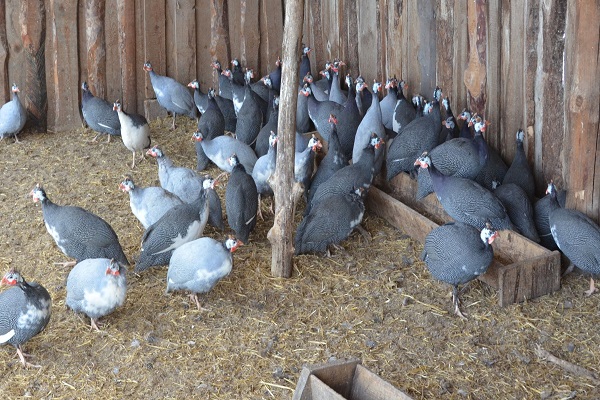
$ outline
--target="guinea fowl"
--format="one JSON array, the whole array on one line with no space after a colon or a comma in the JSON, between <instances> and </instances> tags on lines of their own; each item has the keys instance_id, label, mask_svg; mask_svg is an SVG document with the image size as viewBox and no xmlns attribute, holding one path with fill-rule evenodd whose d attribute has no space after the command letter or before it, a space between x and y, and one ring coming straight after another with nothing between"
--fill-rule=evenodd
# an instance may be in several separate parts
<instances>
[{"instance_id":1,"label":"guinea fowl","mask_svg":"<svg viewBox=\"0 0 600 400\"><path fill-rule=\"evenodd\" d=\"M456 138L460 136L460 131L458 127L457 121L451 109L450 102L448 97L444 97L442 100L442 104L445 110L446 117L445 122L446 122L445 127L452 133L445 132L441 134L441 140L445 140L446 136L451 134L452 138Z\"/></svg>"},{"instance_id":2,"label":"guinea fowl","mask_svg":"<svg viewBox=\"0 0 600 400\"><path fill-rule=\"evenodd\" d=\"M171 257L167 274L167 287L166 292L181 290L191 291L190 297L195 301L198 311L202 310L199 299L198 294L208 293L219 281L231 272L233 265L232 253L237 249L240 244L236 239L231 237L223 242L207 237L202 237L183 245L174 251Z\"/></svg>"},{"instance_id":3,"label":"guinea fowl","mask_svg":"<svg viewBox=\"0 0 600 400\"><path fill-rule=\"evenodd\" d=\"M380 108L382 116L382 122L385 128L393 131L393 125L394 113L398 100L398 82L396 78L388 78L385 85L387 92L386 96L381 100L380 104Z\"/></svg>"},{"instance_id":4,"label":"guinea fowl","mask_svg":"<svg viewBox=\"0 0 600 400\"><path fill-rule=\"evenodd\" d=\"M240 62L237 58L234 58L231 62L232 69L231 70L232 79L233 83L240 85L244 85L245 83L245 77L243 69Z\"/></svg>"},{"instance_id":5,"label":"guinea fowl","mask_svg":"<svg viewBox=\"0 0 600 400\"><path fill-rule=\"evenodd\" d=\"M111 226L101 218L83 208L75 206L61 206L54 203L48 198L43 188L38 183L30 193L34 202L41 202L45 227L56 243L59 248L66 256L75 258L77 262L90 258L113 258L125 265L130 265L120 245L117 235ZM64 263L65 266L73 266L75 262Z\"/></svg>"},{"instance_id":6,"label":"guinea fowl","mask_svg":"<svg viewBox=\"0 0 600 400\"><path fill-rule=\"evenodd\" d=\"M124 304L127 290L126 275L126 268L113 259L101 258L83 260L74 267L70 272L67 279L66 289L67 293L65 302L67 307L77 313L83 313L90 318L92 328L99 332L101 332L97 325L98 319L111 313Z\"/></svg>"},{"instance_id":7,"label":"guinea fowl","mask_svg":"<svg viewBox=\"0 0 600 400\"><path fill-rule=\"evenodd\" d=\"M346 102L341 109L337 106L335 109L337 121L337 133L340 144L340 148L346 159L350 160L352 156L356 133L362 120L362 117L359 112L355 99L355 91L352 77L348 74L346 77L346 82L349 88L347 101Z\"/></svg>"},{"instance_id":8,"label":"guinea fowl","mask_svg":"<svg viewBox=\"0 0 600 400\"><path fill-rule=\"evenodd\" d=\"M456 127L455 123L451 116L449 117L442 121L442 129L440 133L440 137L445 138L441 141L443 142L447 142L458 137L454 135L454 130Z\"/></svg>"},{"instance_id":9,"label":"guinea fowl","mask_svg":"<svg viewBox=\"0 0 600 400\"><path fill-rule=\"evenodd\" d=\"M407 99L404 94L405 90L408 90L408 85L404 80L400 80L397 85L397 102L394 111L392 123L392 130L397 133L398 133L407 125L416 118L416 110L412 102Z\"/></svg>"},{"instance_id":10,"label":"guinea fowl","mask_svg":"<svg viewBox=\"0 0 600 400\"><path fill-rule=\"evenodd\" d=\"M111 136L121 136L121 127L118 115L111 104L105 100L94 96L89 89L87 82L82 82L82 115L87 125L98 133L93 139L95 142L99 136L105 134L107 135L107 142L110 142Z\"/></svg>"},{"instance_id":11,"label":"guinea fowl","mask_svg":"<svg viewBox=\"0 0 600 400\"><path fill-rule=\"evenodd\" d=\"M331 69L332 77L332 83L329 95L329 100L339 104L343 104L347 101L347 96L343 93L341 88L340 83L339 71L340 67L346 64L339 60L335 60L333 64Z\"/></svg>"},{"instance_id":12,"label":"guinea fowl","mask_svg":"<svg viewBox=\"0 0 600 400\"><path fill-rule=\"evenodd\" d=\"M184 203L195 203L198 196L203 190L203 184L204 178L200 177L196 172L188 168L175 166L171 159L165 155L161 148L155 145L146 153L156 159L158 166L158 176L162 188L172 193L181 199Z\"/></svg>"},{"instance_id":13,"label":"guinea fowl","mask_svg":"<svg viewBox=\"0 0 600 400\"><path fill-rule=\"evenodd\" d=\"M130 176L126 176L124 180L119 184L119 188L123 191L129 193L130 205L133 214L138 219L145 229L157 221L170 209L176 206L184 203L179 197L161 187L147 187L143 188L135 185L133 180Z\"/></svg>"},{"instance_id":14,"label":"guinea fowl","mask_svg":"<svg viewBox=\"0 0 600 400\"><path fill-rule=\"evenodd\" d=\"M157 74L153 69L151 64L148 60L144 65L144 69L149 73L151 81L158 103L165 109L173 114L172 130L176 128L176 115L186 115L193 119L197 118L198 112L193 98L186 86L169 77Z\"/></svg>"},{"instance_id":15,"label":"guinea fowl","mask_svg":"<svg viewBox=\"0 0 600 400\"><path fill-rule=\"evenodd\" d=\"M359 76L356 81L356 95L355 100L361 116L364 116L371 105L373 96L371 92L368 90L368 86L364 80L363 76Z\"/></svg>"},{"instance_id":16,"label":"guinea fowl","mask_svg":"<svg viewBox=\"0 0 600 400\"><path fill-rule=\"evenodd\" d=\"M322 149L322 142L313 134L306 148L301 152L296 152L295 157L294 176L295 181L302 184L304 191L305 198L310 185L310 183L314 169L314 164L315 154Z\"/></svg>"},{"instance_id":17,"label":"guinea fowl","mask_svg":"<svg viewBox=\"0 0 600 400\"><path fill-rule=\"evenodd\" d=\"M198 131L202 132L205 138L210 140L223 135L225 131L225 119L215 100L215 93L214 89L210 88L208 94L208 104L206 109L200 118L198 124ZM196 170L201 171L208 167L210 161L209 157L204 152L201 142L195 142L195 146L197 161Z\"/></svg>"},{"instance_id":18,"label":"guinea fowl","mask_svg":"<svg viewBox=\"0 0 600 400\"><path fill-rule=\"evenodd\" d=\"M144 149L148 148L151 144L150 129L146 118L138 114L133 113L129 114L123 111L122 108L121 103L118 101L114 103L113 108L117 113L120 122L122 141L126 148L133 152L131 169L135 168L135 155L136 151L141 153L140 161L144 159Z\"/></svg>"},{"instance_id":19,"label":"guinea fowl","mask_svg":"<svg viewBox=\"0 0 600 400\"><path fill-rule=\"evenodd\" d=\"M313 196L319 185L326 181L336 172L348 164L348 160L342 151L338 137L337 130L337 120L333 114L329 117L329 121L332 127L327 154L325 155L311 180L310 187L305 189L308 190L307 203L311 202Z\"/></svg>"},{"instance_id":20,"label":"guinea fowl","mask_svg":"<svg viewBox=\"0 0 600 400\"><path fill-rule=\"evenodd\" d=\"M300 64L299 69L299 81L301 86L303 81L304 77L308 74L311 74L311 65L309 56L312 49L308 46L302 45L302 52Z\"/></svg>"},{"instance_id":21,"label":"guinea fowl","mask_svg":"<svg viewBox=\"0 0 600 400\"><path fill-rule=\"evenodd\" d=\"M228 78L223 72L222 67L218 59L211 64L213 68L218 74L219 88L219 96L225 99L232 101L233 97L232 91L231 82Z\"/></svg>"},{"instance_id":22,"label":"guinea fowl","mask_svg":"<svg viewBox=\"0 0 600 400\"><path fill-rule=\"evenodd\" d=\"M525 191L519 186L513 183L501 184L495 180L494 194L502 203L505 207L509 217L518 232L529 239L537 243L541 242L537 232L534 220L534 212L533 207Z\"/></svg>"},{"instance_id":23,"label":"guinea fowl","mask_svg":"<svg viewBox=\"0 0 600 400\"><path fill-rule=\"evenodd\" d=\"M259 218L263 219L261 209L261 199L265 196L273 196L273 190L269 182L271 177L275 173L277 154L277 141L278 141L276 132L272 131L269 138L269 148L267 153L259 158L256 163L252 172L252 178L253 178L257 189L258 197L258 206L257 210Z\"/></svg>"},{"instance_id":24,"label":"guinea fowl","mask_svg":"<svg viewBox=\"0 0 600 400\"><path fill-rule=\"evenodd\" d=\"M534 220L537 231L540 238L540 244L551 251L559 250L559 249L555 242L550 228L549 215L551 208L552 199L550 194L546 194L545 196L537 200L534 204ZM566 203L566 190L557 191L556 197L561 208L564 208Z\"/></svg>"},{"instance_id":25,"label":"guinea fowl","mask_svg":"<svg viewBox=\"0 0 600 400\"><path fill-rule=\"evenodd\" d=\"M385 128L383 124L378 94L381 89L381 83L377 82L374 82L373 87L373 99L371 105L364 116L358 127L354 142L352 157L352 162L354 163L358 162L362 154L363 149L366 147L371 139L372 133L375 133L381 140L385 139L386 135ZM384 152L385 148L383 146L375 151L375 162L374 166L376 175L378 173L384 160Z\"/></svg>"},{"instance_id":26,"label":"guinea fowl","mask_svg":"<svg viewBox=\"0 0 600 400\"><path fill-rule=\"evenodd\" d=\"M531 202L535 200L535 179L532 171L528 164L523 145L524 133L522 129L519 129L516 134L516 148L515 155L511 164L502 180L502 184L510 183L514 183L521 187L527 194Z\"/></svg>"},{"instance_id":27,"label":"guinea fowl","mask_svg":"<svg viewBox=\"0 0 600 400\"><path fill-rule=\"evenodd\" d=\"M303 82L307 83L309 86L316 100L320 102L327 101L329 100L329 94L325 92L322 88L315 83L314 80L313 76L311 74L307 74L303 79Z\"/></svg>"},{"instance_id":28,"label":"guinea fowl","mask_svg":"<svg viewBox=\"0 0 600 400\"><path fill-rule=\"evenodd\" d=\"M229 226L236 233L236 237L244 244L248 243L249 235L255 229L258 204L258 194L256 185L251 175L248 174L243 164L241 164L236 154L233 154L229 159L230 163L232 167L232 171L227 184L225 196L226 212Z\"/></svg>"},{"instance_id":29,"label":"guinea fowl","mask_svg":"<svg viewBox=\"0 0 600 400\"><path fill-rule=\"evenodd\" d=\"M590 289L584 292L588 297L598 290L594 283L594 276L600 275L600 226L587 216L579 211L572 209L564 208L560 206L557 198L556 188L553 182L549 182L546 193L550 195L550 210L548 215L551 232L555 242L563 254L576 266L585 273L591 275L590 282Z\"/></svg>"},{"instance_id":30,"label":"guinea fowl","mask_svg":"<svg viewBox=\"0 0 600 400\"><path fill-rule=\"evenodd\" d=\"M275 63L276 67L275 70L271 71L268 75L271 81L272 87L275 92L278 93L280 92L282 75L282 62L280 58L278 58Z\"/></svg>"},{"instance_id":31,"label":"guinea fowl","mask_svg":"<svg viewBox=\"0 0 600 400\"><path fill-rule=\"evenodd\" d=\"M455 314L464 319L466 319L460 309L460 304L458 286L469 282L486 272L493 260L494 254L491 244L498 235L489 223L485 225L481 231L469 225L458 222L451 222L433 229L425 239L424 248L420 258L425 262L430 273L436 279L453 286L452 299Z\"/></svg>"},{"instance_id":32,"label":"guinea fowl","mask_svg":"<svg viewBox=\"0 0 600 400\"><path fill-rule=\"evenodd\" d=\"M414 170L414 161L424 152L429 151L438 145L439 138L439 134L441 130L441 116L439 106L439 100L441 97L441 88L436 88L434 92L434 98L432 106L432 112L426 116L421 118L416 118L402 129L389 147L387 157L387 179L390 180L400 172L410 172Z\"/></svg>"},{"instance_id":33,"label":"guinea fowl","mask_svg":"<svg viewBox=\"0 0 600 400\"><path fill-rule=\"evenodd\" d=\"M509 167L504 162L498 151L487 144L488 154L488 158L475 180L479 184L489 190L492 190L493 186L492 184L494 180L497 180L503 182L505 175ZM476 120L480 117L474 116L471 117L471 122ZM489 125L489 121L485 121L485 125Z\"/></svg>"},{"instance_id":34,"label":"guinea fowl","mask_svg":"<svg viewBox=\"0 0 600 400\"><path fill-rule=\"evenodd\" d=\"M413 163L429 170L433 186L437 197L445 211L456 221L471 225L478 229L483 229L489 221L494 228L502 230L507 229L514 229L504 206L495 195L472 180L453 176L445 176L433 165L427 151Z\"/></svg>"},{"instance_id":35,"label":"guinea fowl","mask_svg":"<svg viewBox=\"0 0 600 400\"><path fill-rule=\"evenodd\" d=\"M135 267L135 272L140 272L145 270L152 266L164 265L168 264L173 251L180 246L201 236L208 220L209 212L209 203L206 195L207 191L202 189L193 203L186 203L174 207L169 210L155 223L146 230L142 238L141 249L140 254Z\"/></svg>"},{"instance_id":36,"label":"guinea fowl","mask_svg":"<svg viewBox=\"0 0 600 400\"><path fill-rule=\"evenodd\" d=\"M474 180L485 163L487 159L487 147L481 133L485 131L485 123L480 121L476 123L476 135L473 139L457 138L447 141L433 148L429 154L429 156L436 167L443 175L450 176L454 176ZM428 169L423 168L419 168L417 177L418 185L416 196L416 200L420 200L434 191Z\"/></svg>"},{"instance_id":37,"label":"guinea fowl","mask_svg":"<svg viewBox=\"0 0 600 400\"><path fill-rule=\"evenodd\" d=\"M325 198L314 206L309 213L301 222L298 227L295 238L295 255L309 253L323 253L328 252L328 245L336 245L347 238L357 226L361 223L365 209L362 197L364 188L360 187L349 192L333 195Z\"/></svg>"},{"instance_id":38,"label":"guinea fowl","mask_svg":"<svg viewBox=\"0 0 600 400\"><path fill-rule=\"evenodd\" d=\"M17 270L11 269L2 278L0 285L7 285L12 287L0 293L0 344L9 344L15 347L20 360L23 366L40 368L40 366L31 364L24 359L26 355L22 349L22 345L42 331L49 322L51 314L51 296L43 286L34 282L28 283Z\"/></svg>"},{"instance_id":39,"label":"guinea fowl","mask_svg":"<svg viewBox=\"0 0 600 400\"><path fill-rule=\"evenodd\" d=\"M363 150L363 153L359 161L350 165L344 167L337 171L327 180L319 185L315 191L310 203L308 203L304 215L308 215L312 207L323 199L330 196L350 193L353 189L360 188L365 189L365 196L372 182L374 175L374 169L375 151L385 143L373 133L370 141Z\"/></svg>"},{"instance_id":40,"label":"guinea fowl","mask_svg":"<svg viewBox=\"0 0 600 400\"><path fill-rule=\"evenodd\" d=\"M234 82L232 70L227 69L222 73L231 81L232 97L233 102L236 115L238 115L241 108L246 97L246 91L245 93L246 86L251 86L250 82L254 76L253 69L247 69L244 75L244 83L240 84L235 81Z\"/></svg>"},{"instance_id":41,"label":"guinea fowl","mask_svg":"<svg viewBox=\"0 0 600 400\"><path fill-rule=\"evenodd\" d=\"M227 135L219 136L214 139L210 140L205 139L202 132L195 132L192 138L196 141L200 141L205 153L213 163L217 165L222 170L226 172L232 172L232 167L229 162L229 158L231 154L235 153L240 161L248 172L251 173L257 160L256 154L249 145Z\"/></svg>"},{"instance_id":42,"label":"guinea fowl","mask_svg":"<svg viewBox=\"0 0 600 400\"><path fill-rule=\"evenodd\" d=\"M200 83L195 79L186 85L194 90L193 98L196 106L200 114L204 114L208 106L208 94L203 93L200 89Z\"/></svg>"},{"instance_id":43,"label":"guinea fowl","mask_svg":"<svg viewBox=\"0 0 600 400\"><path fill-rule=\"evenodd\" d=\"M27 112L21 103L18 95L19 89L14 82L11 89L12 93L12 99L0 107L0 140L1 140L7 137L15 137L15 142L19 142L17 135L22 131L27 119Z\"/></svg>"},{"instance_id":44,"label":"guinea fowl","mask_svg":"<svg viewBox=\"0 0 600 400\"><path fill-rule=\"evenodd\" d=\"M308 98L310 94L310 88L308 83L304 83L304 84L298 93L297 105L296 116L296 131L301 134L309 132L311 129L311 122L308 111Z\"/></svg>"},{"instance_id":45,"label":"guinea fowl","mask_svg":"<svg viewBox=\"0 0 600 400\"><path fill-rule=\"evenodd\" d=\"M468 138L466 139L471 139L473 136L470 128L471 124L470 124L472 117L470 112L464 109L458 117L458 119L463 120L464 122L461 128L459 133L459 137Z\"/></svg>"},{"instance_id":46,"label":"guinea fowl","mask_svg":"<svg viewBox=\"0 0 600 400\"><path fill-rule=\"evenodd\" d=\"M269 146L270 136L272 132L277 133L278 129L279 101L279 97L275 96L274 100L273 98L272 110L270 114L269 119L265 125L261 129L257 137L255 148L255 153L259 158L266 154L269 150Z\"/></svg>"},{"instance_id":47,"label":"guinea fowl","mask_svg":"<svg viewBox=\"0 0 600 400\"><path fill-rule=\"evenodd\" d=\"M258 95L253 95L248 81L247 81L243 103L239 109L237 123L235 133L237 139L246 144L250 145L255 142L263 123L263 114L260 106L257 100Z\"/></svg>"}]
</instances>

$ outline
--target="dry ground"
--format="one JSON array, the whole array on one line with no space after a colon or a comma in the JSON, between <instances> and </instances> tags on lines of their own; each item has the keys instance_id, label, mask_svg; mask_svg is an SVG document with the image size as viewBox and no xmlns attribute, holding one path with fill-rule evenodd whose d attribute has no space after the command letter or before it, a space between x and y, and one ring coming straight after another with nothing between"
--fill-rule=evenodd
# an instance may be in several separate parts
<instances>
[{"instance_id":1,"label":"dry ground","mask_svg":"<svg viewBox=\"0 0 600 400\"><path fill-rule=\"evenodd\" d=\"M30 397L52 399L83 398L120 398L291 399L302 365L356 357L374 372L416 399L568 399L600 399L597 381L575 375L536 357L535 350L539 345L556 356L600 374L600 295L583 297L589 281L577 273L563 279L561 292L505 308L498 308L494 290L477 281L463 293L463 310L471 317L465 322L451 314L450 288L431 279L419 258L420 244L368 213L364 224L374 239L368 245L358 233L344 243L345 250L328 259L314 256L297 256L292 279L276 279L270 276L270 249L266 236L272 216L258 226L249 243L234 254L234 271L202 300L208 311L199 312L183 293L164 295L166 268L154 268L140 275L128 273L129 292L125 306L103 320L102 333L89 330L89 321L65 309L65 280L69 270L52 263L66 260L44 228L41 211L27 195L37 182L44 184L48 195L55 203L81 206L101 216L114 227L130 260L137 255L143 230L130 211L127 195L117 189L123 173L131 173L139 186L157 185L157 169L154 160L143 161L133 172L128 166L132 156L117 139L110 143L89 143L94 133L85 129L61 134L23 134L21 145L8 140L0 142L1 169L0 210L2 229L0 240L0 270L18 267L27 279L41 282L53 296L53 316L45 331L24 345L41 369L23 369L11 346L0 347L0 392L4 398ZM195 123L188 121L175 132L169 132L170 119L153 124L153 138L178 165L195 167L195 154L190 138ZM223 237L223 233L207 229L208 236Z\"/></svg>"}]
</instances>

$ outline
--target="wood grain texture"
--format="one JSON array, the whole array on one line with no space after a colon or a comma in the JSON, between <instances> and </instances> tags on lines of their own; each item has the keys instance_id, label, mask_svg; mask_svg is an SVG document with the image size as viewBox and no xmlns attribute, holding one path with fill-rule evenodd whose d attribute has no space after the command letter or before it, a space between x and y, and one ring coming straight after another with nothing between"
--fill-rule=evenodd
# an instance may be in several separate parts
<instances>
[{"instance_id":1,"label":"wood grain texture","mask_svg":"<svg viewBox=\"0 0 600 400\"><path fill-rule=\"evenodd\" d=\"M195 0L178 0L174 9L175 23L175 73L174 78L178 81L185 85L196 77L196 61L197 57L196 44L196 18L195 14L196 10L196 5Z\"/></svg>"},{"instance_id":2,"label":"wood grain texture","mask_svg":"<svg viewBox=\"0 0 600 400\"><path fill-rule=\"evenodd\" d=\"M118 9L118 2L122 0L106 0L105 20L105 26L104 30L106 46L106 90L105 99L111 103L120 98L127 109L136 110L135 97L125 103L124 95L125 89L122 90L122 71L128 70L132 72L136 64L135 51L135 30L136 26L135 15L135 1L129 1L127 5L127 23L123 30L119 28L119 15L124 12ZM126 50L120 46L119 40L124 31L129 32L129 36L133 47ZM132 57L121 61L121 55L122 51L132 52ZM132 80L133 90L135 92L136 77L133 73L128 80Z\"/></svg>"},{"instance_id":3,"label":"wood grain texture","mask_svg":"<svg viewBox=\"0 0 600 400\"><path fill-rule=\"evenodd\" d=\"M377 52L378 52L377 43L378 36L377 31L377 17L376 2L369 0L357 0L358 28L358 52L359 56L358 63L359 71L370 89L374 79L378 78L377 76L379 66Z\"/></svg>"},{"instance_id":4,"label":"wood grain texture","mask_svg":"<svg viewBox=\"0 0 600 400\"><path fill-rule=\"evenodd\" d=\"M259 76L264 76L271 70L275 68L275 62L281 55L281 51L283 36L283 17L282 2L279 0L260 0L260 64L261 68L259 72Z\"/></svg>"},{"instance_id":5,"label":"wood grain texture","mask_svg":"<svg viewBox=\"0 0 600 400\"><path fill-rule=\"evenodd\" d=\"M231 60L231 56L233 49L230 49L230 43L229 36L231 31L229 28L230 25L228 17L228 5L226 0L210 0L211 20L211 42L210 53L213 60L219 60L224 70L227 67ZM235 24L235 20L233 20L231 24Z\"/></svg>"},{"instance_id":6,"label":"wood grain texture","mask_svg":"<svg viewBox=\"0 0 600 400\"><path fill-rule=\"evenodd\" d=\"M464 83L467 89L468 101L468 106L472 112L476 112L483 115L485 111L487 96L486 86L487 82L487 14L485 0L476 0L468 3L467 9L468 13L467 22L469 41L468 65L464 73Z\"/></svg>"},{"instance_id":7,"label":"wood grain texture","mask_svg":"<svg viewBox=\"0 0 600 400\"><path fill-rule=\"evenodd\" d=\"M8 65L7 61L9 52L9 48L7 39L6 12L6 7L0 7L0 103L3 104L10 99L9 92L10 92L9 88L11 85L8 79Z\"/></svg>"},{"instance_id":8,"label":"wood grain texture","mask_svg":"<svg viewBox=\"0 0 600 400\"><path fill-rule=\"evenodd\" d=\"M161 75L167 75L166 44L166 6L164 2L148 0L144 0L143 16L144 54L145 61L150 61L155 72ZM144 94L146 98L154 98L155 94L148 73L144 73L145 77Z\"/></svg>"},{"instance_id":9,"label":"wood grain texture","mask_svg":"<svg viewBox=\"0 0 600 400\"><path fill-rule=\"evenodd\" d=\"M259 0L241 0L240 3L240 52L239 57L242 67L254 69L255 74L259 74L261 70L259 55L259 50L261 43L259 24ZM274 61L272 65L274 66Z\"/></svg>"},{"instance_id":10,"label":"wood grain texture","mask_svg":"<svg viewBox=\"0 0 600 400\"><path fill-rule=\"evenodd\" d=\"M85 0L85 21L86 43L87 82L92 92L96 96L102 98L106 98L106 52L105 27L105 16L106 4L105 0Z\"/></svg>"},{"instance_id":11,"label":"wood grain texture","mask_svg":"<svg viewBox=\"0 0 600 400\"><path fill-rule=\"evenodd\" d=\"M138 73L144 73L140 67L136 68L136 65L141 65L136 60L136 24L130 21L136 21L134 3L127 0L117 0L116 4L118 19L117 18L118 32L118 63L121 67L120 72L117 76L121 94L120 99L125 110L135 111L139 113L139 109L137 105L138 96L136 79ZM116 92L111 90L111 95L110 99L115 99L120 98Z\"/></svg>"},{"instance_id":12,"label":"wood grain texture","mask_svg":"<svg viewBox=\"0 0 600 400\"><path fill-rule=\"evenodd\" d=\"M212 60L211 51L211 33L210 35L211 25L210 0L196 0L196 73L195 77L199 82L203 91L210 87L217 87L217 81L211 65Z\"/></svg>"}]
</instances>

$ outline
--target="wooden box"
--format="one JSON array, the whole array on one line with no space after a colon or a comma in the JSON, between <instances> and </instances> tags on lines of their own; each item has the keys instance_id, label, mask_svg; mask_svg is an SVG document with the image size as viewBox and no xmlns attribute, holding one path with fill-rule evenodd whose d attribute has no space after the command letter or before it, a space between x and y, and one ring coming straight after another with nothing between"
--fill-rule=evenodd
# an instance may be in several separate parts
<instances>
[{"instance_id":1,"label":"wooden box","mask_svg":"<svg viewBox=\"0 0 600 400\"><path fill-rule=\"evenodd\" d=\"M358 359L343 361L336 361L322 365L310 367L304 367L299 378L292 400L410 400L411 398L361 365Z\"/></svg>"},{"instance_id":2,"label":"wooden box","mask_svg":"<svg viewBox=\"0 0 600 400\"><path fill-rule=\"evenodd\" d=\"M482 275L479 279L498 290L498 304L504 306L545 295L560 289L561 259L559 251L551 251L513 231L499 231L499 236L493 243L495 259L486 274ZM435 194L431 194L418 202L415 197L417 183L406 174L400 173L387 184L380 185L387 193L375 187L370 188L367 205L370 210L415 239L423 242L428 233L437 226L453 219L444 211Z\"/></svg>"}]
</instances>

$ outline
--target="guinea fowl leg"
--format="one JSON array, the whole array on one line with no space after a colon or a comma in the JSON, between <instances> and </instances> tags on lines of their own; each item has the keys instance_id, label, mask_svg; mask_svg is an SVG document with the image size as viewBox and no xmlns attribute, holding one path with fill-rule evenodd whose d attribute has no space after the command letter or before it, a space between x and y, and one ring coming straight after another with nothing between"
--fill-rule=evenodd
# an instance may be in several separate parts
<instances>
[{"instance_id":1,"label":"guinea fowl leg","mask_svg":"<svg viewBox=\"0 0 600 400\"><path fill-rule=\"evenodd\" d=\"M586 296L590 296L591 295L599 289L595 288L594 279L592 278L590 278L590 288L589 290L584 292Z\"/></svg>"},{"instance_id":2,"label":"guinea fowl leg","mask_svg":"<svg viewBox=\"0 0 600 400\"><path fill-rule=\"evenodd\" d=\"M173 113L172 129L173 130L177 129L176 128L176 113Z\"/></svg>"},{"instance_id":3,"label":"guinea fowl leg","mask_svg":"<svg viewBox=\"0 0 600 400\"><path fill-rule=\"evenodd\" d=\"M41 368L41 365L35 365L30 363L26 361L25 357L31 357L31 356L23 352L21 347L20 344L17 348L17 355L18 355L23 366L26 367Z\"/></svg>"},{"instance_id":4,"label":"guinea fowl leg","mask_svg":"<svg viewBox=\"0 0 600 400\"><path fill-rule=\"evenodd\" d=\"M264 220L261 209L262 202L261 201L261 195L259 192L258 197L258 203L257 214L258 218L262 221L264 221Z\"/></svg>"},{"instance_id":5,"label":"guinea fowl leg","mask_svg":"<svg viewBox=\"0 0 600 400\"><path fill-rule=\"evenodd\" d=\"M459 316L462 320L467 320L466 316L462 313L459 306L460 304L458 289L458 285L453 287L452 297L452 301L454 306L454 310L455 314Z\"/></svg>"},{"instance_id":6,"label":"guinea fowl leg","mask_svg":"<svg viewBox=\"0 0 600 400\"><path fill-rule=\"evenodd\" d=\"M190 294L190 298L196 303L198 311L209 311L208 309L201 307L200 300L199 302L198 294L194 293L192 294Z\"/></svg>"},{"instance_id":7,"label":"guinea fowl leg","mask_svg":"<svg viewBox=\"0 0 600 400\"><path fill-rule=\"evenodd\" d=\"M17 134L14 135L15 141L15 143L21 143L18 138L17 135Z\"/></svg>"},{"instance_id":8,"label":"guinea fowl leg","mask_svg":"<svg viewBox=\"0 0 600 400\"><path fill-rule=\"evenodd\" d=\"M109 134L107 134L107 139L106 143L110 143L111 141L111 135Z\"/></svg>"},{"instance_id":9,"label":"guinea fowl leg","mask_svg":"<svg viewBox=\"0 0 600 400\"><path fill-rule=\"evenodd\" d=\"M132 163L131 168L132 169L136 168L135 167L135 151L133 151Z\"/></svg>"},{"instance_id":10,"label":"guinea fowl leg","mask_svg":"<svg viewBox=\"0 0 600 400\"><path fill-rule=\"evenodd\" d=\"M360 224L356 226L355 229L358 230L363 237L367 243L370 243L372 239L372 238L369 232Z\"/></svg>"},{"instance_id":11,"label":"guinea fowl leg","mask_svg":"<svg viewBox=\"0 0 600 400\"><path fill-rule=\"evenodd\" d=\"M101 332L101 331L97 325L97 323L95 322L97 322L94 318L90 318L91 320L91 328L95 329L97 332Z\"/></svg>"}]
</instances>

